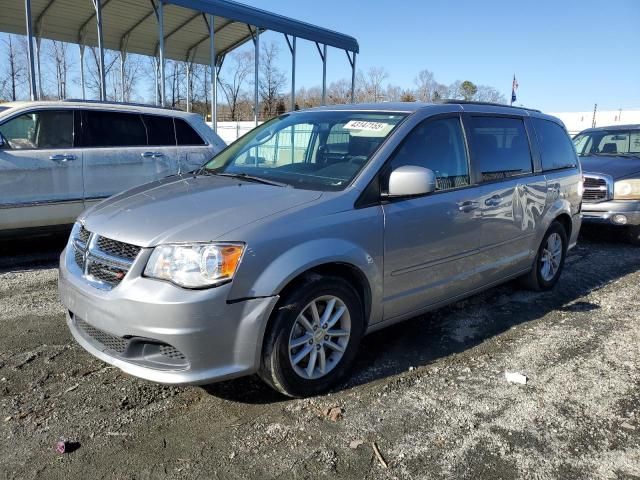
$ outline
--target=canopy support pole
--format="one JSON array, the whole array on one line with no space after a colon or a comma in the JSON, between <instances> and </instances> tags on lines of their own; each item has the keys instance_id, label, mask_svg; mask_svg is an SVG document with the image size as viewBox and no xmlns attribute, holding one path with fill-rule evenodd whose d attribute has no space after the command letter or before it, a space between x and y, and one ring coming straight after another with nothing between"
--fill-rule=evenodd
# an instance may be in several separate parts
<instances>
[{"instance_id":1,"label":"canopy support pole","mask_svg":"<svg viewBox=\"0 0 640 480\"><path fill-rule=\"evenodd\" d=\"M191 63L189 58L187 56L186 61L186 108L187 112L191 112L191 87L190 83L191 79Z\"/></svg>"},{"instance_id":2,"label":"canopy support pole","mask_svg":"<svg viewBox=\"0 0 640 480\"><path fill-rule=\"evenodd\" d=\"M293 36L290 42L289 37L286 33L285 38L289 47L292 56L291 79L291 103L290 110L293 111L295 110L295 88L296 66L296 38L298 37Z\"/></svg>"},{"instance_id":3,"label":"canopy support pole","mask_svg":"<svg viewBox=\"0 0 640 480\"><path fill-rule=\"evenodd\" d=\"M121 93L121 102L125 103L125 71L126 53L123 49L120 52L120 71Z\"/></svg>"},{"instance_id":4,"label":"canopy support pole","mask_svg":"<svg viewBox=\"0 0 640 480\"><path fill-rule=\"evenodd\" d=\"M158 106L159 104L159 83L158 68L159 70L158 63L158 58L154 56L154 64L155 92L155 105Z\"/></svg>"},{"instance_id":5,"label":"canopy support pole","mask_svg":"<svg viewBox=\"0 0 640 480\"><path fill-rule=\"evenodd\" d=\"M84 54L85 46L81 43L79 43L79 49L80 71L80 75L82 95L82 99L85 100L86 98L85 86L84 63Z\"/></svg>"},{"instance_id":6,"label":"canopy support pole","mask_svg":"<svg viewBox=\"0 0 640 480\"><path fill-rule=\"evenodd\" d=\"M164 35L164 23L163 0L158 1L154 0L152 3L157 21L159 38L158 45L159 61L160 103L161 106L166 106L166 94L165 62Z\"/></svg>"},{"instance_id":7,"label":"canopy support pole","mask_svg":"<svg viewBox=\"0 0 640 480\"><path fill-rule=\"evenodd\" d=\"M33 37L31 13L31 0L25 0L25 9L26 25L28 45L29 79L30 97L33 102L37 99L36 79L35 72L34 54L33 41Z\"/></svg>"},{"instance_id":8,"label":"canopy support pole","mask_svg":"<svg viewBox=\"0 0 640 480\"><path fill-rule=\"evenodd\" d=\"M38 95L38 100L43 100L44 98L43 90L42 86L41 63L41 58L40 54L41 48L41 38L36 31L35 43L36 47L35 48L35 52L37 68Z\"/></svg>"},{"instance_id":9,"label":"canopy support pole","mask_svg":"<svg viewBox=\"0 0 640 480\"><path fill-rule=\"evenodd\" d=\"M102 0L92 0L96 11L97 32L98 38L99 60L100 91L100 101L106 101L106 79L104 61L103 27L102 16Z\"/></svg>"},{"instance_id":10,"label":"canopy support pole","mask_svg":"<svg viewBox=\"0 0 640 480\"><path fill-rule=\"evenodd\" d=\"M214 15L208 15L208 21L210 45L210 58L211 76L210 80L211 84L211 98L212 100L211 111L212 130L217 133L217 86L218 72L216 64L215 38L214 21Z\"/></svg>"},{"instance_id":11,"label":"canopy support pole","mask_svg":"<svg viewBox=\"0 0 640 480\"><path fill-rule=\"evenodd\" d=\"M250 32L252 36L255 50L254 57L255 62L254 67L254 120L255 126L258 126L259 102L259 36L259 29L257 26L256 28L255 34L251 26L248 26Z\"/></svg>"},{"instance_id":12,"label":"canopy support pole","mask_svg":"<svg viewBox=\"0 0 640 480\"><path fill-rule=\"evenodd\" d=\"M356 66L356 52L352 52L352 56L350 56L348 51L345 51L352 69L351 88L351 103L355 103L355 86Z\"/></svg>"},{"instance_id":13,"label":"canopy support pole","mask_svg":"<svg viewBox=\"0 0 640 480\"><path fill-rule=\"evenodd\" d=\"M322 88L322 98L321 103L323 106L326 105L326 69L327 47L325 43L323 47L322 51L318 42L316 42L316 46L322 60L323 65Z\"/></svg>"}]
</instances>

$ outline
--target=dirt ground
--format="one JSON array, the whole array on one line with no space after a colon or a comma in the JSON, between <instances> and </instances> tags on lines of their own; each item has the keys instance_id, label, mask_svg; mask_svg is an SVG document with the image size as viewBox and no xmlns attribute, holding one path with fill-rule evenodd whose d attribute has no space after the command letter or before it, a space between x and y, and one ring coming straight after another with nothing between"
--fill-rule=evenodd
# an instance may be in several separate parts
<instances>
[{"instance_id":1,"label":"dirt ground","mask_svg":"<svg viewBox=\"0 0 640 480\"><path fill-rule=\"evenodd\" d=\"M493 478L640 479L640 249L592 233L570 254L563 276L554 292L539 294L519 290L515 283L503 285L439 311L370 335L363 343L351 381L332 394L307 400L291 400L278 396L253 377L202 387L172 388L135 379L93 358L74 343L65 325L63 310L57 299L57 257L65 238L44 239L5 245L0 253L0 478L92 479L107 478L252 478L489 479ZM78 444L72 453L57 454L53 447L61 437ZM528 378L526 385L507 383L504 371L524 373Z\"/></svg>"}]
</instances>

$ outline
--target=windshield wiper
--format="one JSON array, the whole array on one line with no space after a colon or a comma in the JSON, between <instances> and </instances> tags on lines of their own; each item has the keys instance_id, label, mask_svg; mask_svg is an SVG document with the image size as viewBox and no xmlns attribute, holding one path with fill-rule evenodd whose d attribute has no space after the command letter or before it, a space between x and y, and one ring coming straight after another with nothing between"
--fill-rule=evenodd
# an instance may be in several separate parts
<instances>
[{"instance_id":1,"label":"windshield wiper","mask_svg":"<svg viewBox=\"0 0 640 480\"><path fill-rule=\"evenodd\" d=\"M238 173L224 172L220 173L214 172L210 172L210 173L218 176L222 176L241 179L247 181L281 187L286 187L290 185L283 183L270 180L260 177L250 175L246 173Z\"/></svg>"}]
</instances>

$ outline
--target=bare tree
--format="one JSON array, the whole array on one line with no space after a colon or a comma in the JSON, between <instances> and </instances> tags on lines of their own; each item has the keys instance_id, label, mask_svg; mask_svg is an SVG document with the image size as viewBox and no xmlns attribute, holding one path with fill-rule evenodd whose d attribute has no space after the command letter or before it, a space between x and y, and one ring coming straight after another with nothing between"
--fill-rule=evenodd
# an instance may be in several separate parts
<instances>
[{"instance_id":1,"label":"bare tree","mask_svg":"<svg viewBox=\"0 0 640 480\"><path fill-rule=\"evenodd\" d=\"M253 54L246 51L244 52L235 52L231 54L231 63L226 71L224 76L220 75L219 84L226 98L231 120L234 121L238 120L238 105L243 96L243 88L248 78L253 72ZM206 84L206 74L204 83Z\"/></svg>"},{"instance_id":2,"label":"bare tree","mask_svg":"<svg viewBox=\"0 0 640 480\"><path fill-rule=\"evenodd\" d=\"M55 77L57 88L57 99L63 99L67 98L67 83L69 67L68 43L53 40L50 43L50 55L55 71Z\"/></svg>"},{"instance_id":3,"label":"bare tree","mask_svg":"<svg viewBox=\"0 0 640 480\"><path fill-rule=\"evenodd\" d=\"M322 101L322 92L320 86L316 86L308 88L302 87L296 93L296 107L301 109L310 108L321 105Z\"/></svg>"},{"instance_id":4,"label":"bare tree","mask_svg":"<svg viewBox=\"0 0 640 480\"><path fill-rule=\"evenodd\" d=\"M8 35L4 42L7 49L6 56L6 71L0 79L0 98L4 97L14 101L18 99L18 90L26 80L26 71L20 51L24 51L18 44L14 35Z\"/></svg>"},{"instance_id":5,"label":"bare tree","mask_svg":"<svg viewBox=\"0 0 640 480\"><path fill-rule=\"evenodd\" d=\"M446 96L451 99L462 99L463 97L462 90L462 86L461 88L462 82L459 80L457 80L451 84L447 87L447 94Z\"/></svg>"},{"instance_id":6,"label":"bare tree","mask_svg":"<svg viewBox=\"0 0 640 480\"><path fill-rule=\"evenodd\" d=\"M395 102L400 101L403 95L403 91L400 86L388 84L385 90L385 97L386 101Z\"/></svg>"},{"instance_id":7,"label":"bare tree","mask_svg":"<svg viewBox=\"0 0 640 480\"><path fill-rule=\"evenodd\" d=\"M351 99L351 82L345 79L341 79L331 83L329 86L327 91L328 101L329 104L342 104L349 103Z\"/></svg>"},{"instance_id":8,"label":"bare tree","mask_svg":"<svg viewBox=\"0 0 640 480\"><path fill-rule=\"evenodd\" d=\"M135 101L138 97L136 94L138 82L142 76L146 76L148 72L144 65L143 56L132 54L125 54L123 67L124 71L124 76L121 71L120 59L118 59L118 65L110 69L107 84L111 86L111 90L108 94L109 97L127 102ZM123 80L124 82L124 96L123 93Z\"/></svg>"},{"instance_id":9,"label":"bare tree","mask_svg":"<svg viewBox=\"0 0 640 480\"><path fill-rule=\"evenodd\" d=\"M279 48L276 43L272 42L266 44L260 55L260 70L259 91L262 104L262 111L267 119L276 115L278 105L282 97L282 90L287 83L285 74L278 68L277 64L279 52Z\"/></svg>"},{"instance_id":10,"label":"bare tree","mask_svg":"<svg viewBox=\"0 0 640 480\"><path fill-rule=\"evenodd\" d=\"M100 87L99 50L95 47L88 47L90 54L87 68L86 83L88 90L92 92L96 98L100 98ZM115 66L119 59L119 53L109 50L104 50L104 62L105 80L109 78ZM118 92L115 87L111 90L107 89L107 96L109 100L117 101L118 97ZM112 88L113 86L113 82L111 82Z\"/></svg>"},{"instance_id":11,"label":"bare tree","mask_svg":"<svg viewBox=\"0 0 640 480\"><path fill-rule=\"evenodd\" d=\"M358 100L360 102L378 102L383 101L385 97L383 83L389 76L387 71L382 67L372 67L365 73L359 71L356 77L357 82Z\"/></svg>"},{"instance_id":12,"label":"bare tree","mask_svg":"<svg viewBox=\"0 0 640 480\"><path fill-rule=\"evenodd\" d=\"M475 100L484 102L488 102L506 104L507 102L506 97L496 89L492 87L484 85L477 85L477 91L475 96Z\"/></svg>"},{"instance_id":13,"label":"bare tree","mask_svg":"<svg viewBox=\"0 0 640 480\"><path fill-rule=\"evenodd\" d=\"M447 98L448 96L449 87L443 84L437 83L436 84L435 89L432 95L431 101L434 103L439 103L443 100Z\"/></svg>"},{"instance_id":14,"label":"bare tree","mask_svg":"<svg viewBox=\"0 0 640 480\"><path fill-rule=\"evenodd\" d=\"M415 93L418 100L425 102L434 102L434 94L436 91L438 84L435 79L434 74L430 71L425 69L419 72L414 80L416 87Z\"/></svg>"}]
</instances>

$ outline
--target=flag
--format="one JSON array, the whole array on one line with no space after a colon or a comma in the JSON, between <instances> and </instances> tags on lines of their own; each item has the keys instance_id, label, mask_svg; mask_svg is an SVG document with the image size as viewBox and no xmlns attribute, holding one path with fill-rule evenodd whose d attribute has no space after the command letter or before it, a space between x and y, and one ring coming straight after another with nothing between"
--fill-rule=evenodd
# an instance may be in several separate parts
<instances>
[{"instance_id":1,"label":"flag","mask_svg":"<svg viewBox=\"0 0 640 480\"><path fill-rule=\"evenodd\" d=\"M511 105L512 104L516 101L517 98L516 95L516 91L518 88L518 83L514 74L512 86Z\"/></svg>"}]
</instances>

